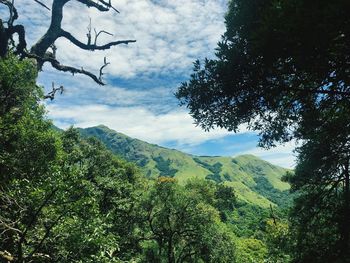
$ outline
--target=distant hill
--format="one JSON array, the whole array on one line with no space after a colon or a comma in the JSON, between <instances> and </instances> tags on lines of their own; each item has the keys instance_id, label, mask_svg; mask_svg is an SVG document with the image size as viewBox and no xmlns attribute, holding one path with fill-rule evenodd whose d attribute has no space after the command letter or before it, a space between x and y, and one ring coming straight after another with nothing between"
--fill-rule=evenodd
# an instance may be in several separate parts
<instances>
[{"instance_id":1,"label":"distant hill","mask_svg":"<svg viewBox=\"0 0 350 263\"><path fill-rule=\"evenodd\" d=\"M271 164L252 155L244 155L233 158L229 157L218 157L196 156L184 153L177 150L165 148L160 146L129 137L123 134L112 130L105 126L100 125L95 127L80 129L81 134L87 137L92 136L97 138L103 142L113 153L129 161L136 163L142 170L147 177L167 176L176 178L181 183L195 177L208 179L219 183L221 182L234 187L239 200L266 208L272 205L277 205L282 206L290 200L288 193L289 185L280 179L288 170Z\"/></svg>"}]
</instances>

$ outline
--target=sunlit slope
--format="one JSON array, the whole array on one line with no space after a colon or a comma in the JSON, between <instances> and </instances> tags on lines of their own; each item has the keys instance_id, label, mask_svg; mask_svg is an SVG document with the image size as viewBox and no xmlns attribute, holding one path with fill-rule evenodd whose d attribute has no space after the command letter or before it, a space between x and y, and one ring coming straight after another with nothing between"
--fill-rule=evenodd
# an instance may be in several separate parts
<instances>
[{"instance_id":1,"label":"sunlit slope","mask_svg":"<svg viewBox=\"0 0 350 263\"><path fill-rule=\"evenodd\" d=\"M290 185L280 180L287 170L283 168L275 166L252 155L244 155L233 158L229 157L212 157L194 156L175 150L162 147L129 137L123 134L114 131L105 126L98 126L80 130L84 136L92 136L97 138L103 142L113 153L129 161L134 162L141 167L145 175L149 177L168 176L176 178L180 183L192 178L197 177L224 183L233 186L239 199L243 201L265 207L272 205L282 205L288 198L287 191Z\"/></svg>"}]
</instances>

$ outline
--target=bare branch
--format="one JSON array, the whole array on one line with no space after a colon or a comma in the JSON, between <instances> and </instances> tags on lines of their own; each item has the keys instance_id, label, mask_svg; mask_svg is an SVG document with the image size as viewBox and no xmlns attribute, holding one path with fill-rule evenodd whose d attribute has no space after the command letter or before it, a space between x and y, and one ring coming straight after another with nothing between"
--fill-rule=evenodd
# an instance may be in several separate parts
<instances>
[{"instance_id":1,"label":"bare branch","mask_svg":"<svg viewBox=\"0 0 350 263\"><path fill-rule=\"evenodd\" d=\"M112 36L114 35L104 30L102 30L98 32L97 33L96 29L94 29L95 33L95 36L94 45L97 45L97 40L100 34L103 33L107 34L111 36Z\"/></svg>"},{"instance_id":2,"label":"bare branch","mask_svg":"<svg viewBox=\"0 0 350 263\"><path fill-rule=\"evenodd\" d=\"M45 60L49 61L54 68L60 71L67 72L69 72L73 74L82 74L88 76L94 80L94 81L100 85L105 85L97 76L92 73L88 71L84 70L84 68L79 69L71 66L66 66L59 63L60 62L54 59L47 59Z\"/></svg>"},{"instance_id":3,"label":"bare branch","mask_svg":"<svg viewBox=\"0 0 350 263\"><path fill-rule=\"evenodd\" d=\"M53 81L52 83L52 91L48 93L48 94L44 96L44 99L48 99L53 100L55 98L56 92L58 92L59 91L61 95L63 93L64 89L64 88L65 87L61 86L57 88L56 89Z\"/></svg>"},{"instance_id":4,"label":"bare branch","mask_svg":"<svg viewBox=\"0 0 350 263\"><path fill-rule=\"evenodd\" d=\"M27 45L25 37L25 28L21 25L17 25L13 26L14 21L18 18L18 14L13 4L12 0L0 0L0 4L6 5L9 9L10 19L4 23L0 18L0 56L3 57L10 51L9 45L14 49L14 53L22 57L32 58L36 60L38 69L41 70L43 65L48 62L57 70L67 72L87 75L100 85L104 85L102 78L104 68L110 64L104 57L104 63L101 67L98 76L88 71L70 66L62 65L56 58L56 48L55 43L58 38L63 37L81 49L90 51L99 50L107 50L114 46L136 42L136 40L123 40L115 41L102 45L97 44L98 38L101 34L114 35L104 30L98 31L94 28L94 40L92 37L92 32L91 18L88 28L87 38L88 38L87 44L83 43L77 39L69 32L62 30L63 10L64 6L72 0L53 0L51 8L49 8L44 0L35 0L33 1L52 12L50 25L45 34L31 47L30 51L27 51ZM102 12L105 12L111 9L119 13L117 9L113 7L110 0L76 0L88 7L92 7ZM53 99L57 91L63 91L63 87L55 88L53 87L52 91L45 96L46 99ZM18 41L13 41L13 36L18 35ZM7 28L3 25L7 23Z\"/></svg>"},{"instance_id":5,"label":"bare branch","mask_svg":"<svg viewBox=\"0 0 350 263\"><path fill-rule=\"evenodd\" d=\"M13 1L12 2L8 0L0 0L0 4L2 4L6 5L9 9L10 14L9 19L7 22L7 23L9 27L13 25L13 23L17 18L18 20L18 14L17 10L14 6Z\"/></svg>"},{"instance_id":6,"label":"bare branch","mask_svg":"<svg viewBox=\"0 0 350 263\"><path fill-rule=\"evenodd\" d=\"M56 58L56 56L57 48L55 44L53 44L51 45L52 53L52 57L55 58Z\"/></svg>"},{"instance_id":7,"label":"bare branch","mask_svg":"<svg viewBox=\"0 0 350 263\"><path fill-rule=\"evenodd\" d=\"M110 49L111 47L123 44L127 44L136 42L136 40L121 40L108 43L104 45L99 46L94 44L90 45L87 45L83 43L78 40L70 33L66 31L62 30L60 36L65 38L72 42L75 45L82 49L87 50L92 50L90 51L99 50L103 50Z\"/></svg>"},{"instance_id":8,"label":"bare branch","mask_svg":"<svg viewBox=\"0 0 350 263\"><path fill-rule=\"evenodd\" d=\"M92 35L91 32L92 27L91 26L91 18L88 20L90 20L88 28L87 39L88 37L87 45L91 45L91 39Z\"/></svg>"},{"instance_id":9,"label":"bare branch","mask_svg":"<svg viewBox=\"0 0 350 263\"><path fill-rule=\"evenodd\" d=\"M43 7L50 11L51 9L43 3L42 2L38 0L34 0L34 1Z\"/></svg>"},{"instance_id":10,"label":"bare branch","mask_svg":"<svg viewBox=\"0 0 350 263\"><path fill-rule=\"evenodd\" d=\"M103 0L100 0L98 1L110 8L114 10L115 12L120 13L118 10L111 5L111 0L109 0L108 4L107 2Z\"/></svg>"},{"instance_id":11,"label":"bare branch","mask_svg":"<svg viewBox=\"0 0 350 263\"><path fill-rule=\"evenodd\" d=\"M84 4L89 7L93 7L99 10L100 11L105 12L110 11L108 10L112 7L110 7L107 5L106 5L103 3L104 1L101 2L101 1L96 2L92 0L76 0L82 3L83 4ZM102 4L99 4L100 3Z\"/></svg>"},{"instance_id":12,"label":"bare branch","mask_svg":"<svg viewBox=\"0 0 350 263\"><path fill-rule=\"evenodd\" d=\"M102 83L102 76L104 75L103 70L103 69L111 63L107 62L106 57L104 57L104 64L105 65L101 66L100 70L99 79Z\"/></svg>"},{"instance_id":13,"label":"bare branch","mask_svg":"<svg viewBox=\"0 0 350 263\"><path fill-rule=\"evenodd\" d=\"M27 45L25 38L25 30L23 25L16 25L8 28L7 33L8 31L9 36L11 36L16 33L18 34L18 45L16 46L16 50L15 54L22 55L23 55L25 49Z\"/></svg>"}]
</instances>

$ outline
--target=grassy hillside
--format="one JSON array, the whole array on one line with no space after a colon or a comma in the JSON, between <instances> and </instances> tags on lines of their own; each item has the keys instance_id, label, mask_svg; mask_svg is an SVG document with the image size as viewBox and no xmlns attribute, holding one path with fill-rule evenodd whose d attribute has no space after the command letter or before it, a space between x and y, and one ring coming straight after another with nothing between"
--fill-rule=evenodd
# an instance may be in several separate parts
<instances>
[{"instance_id":1,"label":"grassy hillside","mask_svg":"<svg viewBox=\"0 0 350 263\"><path fill-rule=\"evenodd\" d=\"M271 205L283 205L289 200L288 193L289 185L280 180L287 170L281 167L275 166L252 155L244 155L233 158L229 157L214 157L194 156L175 150L162 147L139 140L131 138L123 134L114 131L105 126L101 126L93 127L79 130L85 136L93 136L99 139L115 154L129 161L134 162L141 167L145 175L149 177L167 176L176 178L181 183L193 177L203 178L230 185L234 187L237 195L240 200L265 208Z\"/></svg>"}]
</instances>

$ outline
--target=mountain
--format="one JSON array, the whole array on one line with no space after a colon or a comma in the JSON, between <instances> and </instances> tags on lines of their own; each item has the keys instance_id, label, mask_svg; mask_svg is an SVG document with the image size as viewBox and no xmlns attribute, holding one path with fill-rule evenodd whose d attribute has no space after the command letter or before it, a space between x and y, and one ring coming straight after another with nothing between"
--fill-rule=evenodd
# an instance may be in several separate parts
<instances>
[{"instance_id":1,"label":"mountain","mask_svg":"<svg viewBox=\"0 0 350 263\"><path fill-rule=\"evenodd\" d=\"M140 166L145 176L154 178L160 176L168 176L176 178L181 183L193 177L203 178L217 182L221 182L234 187L239 200L266 208L272 205L276 205L283 206L290 199L288 193L289 185L280 179L288 170L271 164L252 155L244 155L233 158L232 157L206 156L196 156L184 153L180 151L166 148L129 137L123 134L112 130L105 126L101 125L95 127L80 129L81 134L86 137L92 136L97 138L101 141L115 154Z\"/></svg>"}]
</instances>

